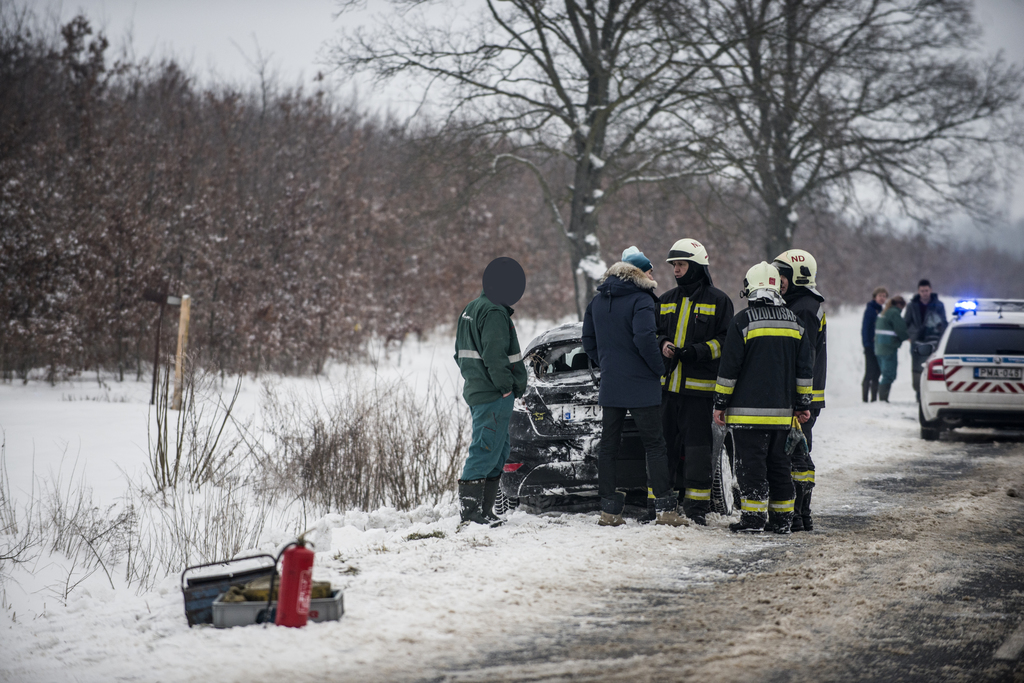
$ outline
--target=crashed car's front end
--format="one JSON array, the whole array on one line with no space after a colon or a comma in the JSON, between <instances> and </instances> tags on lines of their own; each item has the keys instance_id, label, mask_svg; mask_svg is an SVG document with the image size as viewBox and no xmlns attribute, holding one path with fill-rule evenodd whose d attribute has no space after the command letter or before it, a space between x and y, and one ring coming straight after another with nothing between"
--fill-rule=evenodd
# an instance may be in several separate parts
<instances>
[{"instance_id":1,"label":"crashed car's front end","mask_svg":"<svg viewBox=\"0 0 1024 683\"><path fill-rule=\"evenodd\" d=\"M525 352L529 376L526 392L516 403L510 422L510 454L501 479L501 492L509 499L525 500L536 507L547 507L548 503L564 504L566 497L597 496L597 448L601 433L601 409L598 403L599 370L588 358L582 347L582 323L570 323L545 332L530 343ZM616 471L617 488L638 491L642 502L647 486L644 450L634 423L627 416Z\"/></svg>"}]
</instances>

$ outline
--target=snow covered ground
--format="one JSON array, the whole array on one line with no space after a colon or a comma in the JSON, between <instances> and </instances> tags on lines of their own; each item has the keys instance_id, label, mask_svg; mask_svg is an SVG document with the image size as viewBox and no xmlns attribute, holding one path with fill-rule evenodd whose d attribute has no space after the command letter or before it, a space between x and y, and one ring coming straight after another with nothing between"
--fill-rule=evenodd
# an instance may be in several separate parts
<instances>
[{"instance_id":1,"label":"snow covered ground","mask_svg":"<svg viewBox=\"0 0 1024 683\"><path fill-rule=\"evenodd\" d=\"M538 626L582 631L595 626L594 603L618 590L678 589L715 581L732 572L721 568L769 544L800 542L800 537L750 539L728 533L726 519L713 519L711 528L665 528L631 523L615 529L597 527L595 514L513 514L501 529L470 528L456 533L457 511L452 500L405 513L392 509L329 515L317 521L315 577L344 590L346 612L342 620L295 629L256 626L221 630L186 626L178 575L169 575L152 590L140 593L118 581L119 573L96 571L63 598L70 570L68 558L45 552L34 563L5 568L0 617L0 681L149 681L402 680L445 669L518 642ZM149 383L83 381L53 387L40 383L0 385L0 419L12 496L22 504L51 482L87 482L97 506L118 504L128 477L143 477L148 457ZM898 476L900 464L928 452L929 445L919 439L906 344L901 351L899 373L890 405L860 403L862 364L859 308L829 316L829 374L826 409L815 430L816 510L823 513L858 515L877 513L889 503L855 482L870 476ZM457 369L451 359L452 339L441 334L426 343L411 342L357 372L401 378L420 387L432 373L453 392L459 392ZM237 412L259 412L260 383L247 379ZM267 529L257 549L272 552L289 537L284 527ZM280 389L321 390L313 380L276 379ZM523 345L547 324L520 322Z\"/></svg>"}]
</instances>

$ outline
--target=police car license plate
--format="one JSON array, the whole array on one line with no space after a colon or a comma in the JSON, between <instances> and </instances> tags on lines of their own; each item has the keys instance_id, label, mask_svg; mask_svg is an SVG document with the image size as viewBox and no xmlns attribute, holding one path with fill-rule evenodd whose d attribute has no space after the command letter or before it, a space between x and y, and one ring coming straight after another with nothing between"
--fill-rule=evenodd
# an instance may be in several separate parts
<instances>
[{"instance_id":1,"label":"police car license plate","mask_svg":"<svg viewBox=\"0 0 1024 683\"><path fill-rule=\"evenodd\" d=\"M974 375L975 379L1021 379L1024 374L1024 369L1020 368L996 367L976 367Z\"/></svg>"},{"instance_id":2,"label":"police car license plate","mask_svg":"<svg viewBox=\"0 0 1024 683\"><path fill-rule=\"evenodd\" d=\"M602 408L598 405L564 405L559 407L559 415L561 420L567 422L572 422L598 420L602 419Z\"/></svg>"}]
</instances>

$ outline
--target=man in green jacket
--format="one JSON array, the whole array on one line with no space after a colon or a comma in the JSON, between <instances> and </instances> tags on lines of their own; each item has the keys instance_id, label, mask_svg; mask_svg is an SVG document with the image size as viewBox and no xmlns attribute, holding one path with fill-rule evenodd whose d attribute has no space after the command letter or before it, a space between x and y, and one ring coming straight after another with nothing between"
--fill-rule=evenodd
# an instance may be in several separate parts
<instances>
[{"instance_id":1,"label":"man in green jacket","mask_svg":"<svg viewBox=\"0 0 1024 683\"><path fill-rule=\"evenodd\" d=\"M514 259L502 257L491 262L483 273L483 292L465 307L458 320L455 350L455 358L464 379L463 396L471 410L473 423L471 444L459 485L461 521L495 526L501 523L493 509L503 466L509 454L509 423L515 399L525 393L527 376L514 324L510 321L513 311L511 305L519 301L525 289L525 273Z\"/></svg>"}]
</instances>

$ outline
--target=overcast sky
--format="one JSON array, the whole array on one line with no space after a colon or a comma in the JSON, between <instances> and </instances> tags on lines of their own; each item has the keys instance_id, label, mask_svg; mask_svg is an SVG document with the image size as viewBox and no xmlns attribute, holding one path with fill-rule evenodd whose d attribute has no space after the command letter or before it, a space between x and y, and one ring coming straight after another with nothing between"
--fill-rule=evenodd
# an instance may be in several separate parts
<instances>
[{"instance_id":1,"label":"overcast sky","mask_svg":"<svg viewBox=\"0 0 1024 683\"><path fill-rule=\"evenodd\" d=\"M382 0L366 0L367 11L336 18L336 0L63 0L28 0L40 13L57 12L64 22L81 10L97 26L102 28L115 47L122 45L130 35L136 56L173 56L200 77L237 83L251 82L256 78L253 63L261 52L282 85L310 83L324 67L320 62L324 45L342 29L355 23L364 22L388 5ZM1024 0L976 0L976 15L983 28L986 50L1002 49L1013 62L1024 63ZM1014 226L1001 240L1016 240L1018 250L1024 250L1024 184L1023 180L1007 198ZM376 108L387 108L387 98L364 91L360 93L361 101Z\"/></svg>"}]
</instances>

